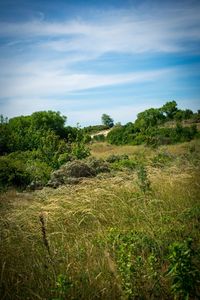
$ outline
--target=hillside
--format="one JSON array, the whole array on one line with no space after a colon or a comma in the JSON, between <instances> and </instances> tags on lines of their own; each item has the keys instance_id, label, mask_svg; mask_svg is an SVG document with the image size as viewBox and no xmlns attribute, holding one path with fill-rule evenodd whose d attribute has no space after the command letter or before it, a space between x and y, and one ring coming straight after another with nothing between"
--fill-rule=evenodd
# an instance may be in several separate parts
<instances>
[{"instance_id":1,"label":"hillside","mask_svg":"<svg viewBox=\"0 0 200 300\"><path fill-rule=\"evenodd\" d=\"M110 172L100 173L95 178L82 178L78 185L67 184L55 189L45 187L41 191L27 192L18 192L13 188L1 194L1 217L0 221L1 231L0 261L1 267L1 299L112 299L175 299L198 299L200 294L199 287L199 254L200 229L199 225L200 211L200 183L199 179L200 163L200 144L198 139L183 144L162 146L156 149L141 146L116 146L105 143L95 143L90 146L92 155L99 159L105 159L109 165Z\"/></svg>"}]
</instances>

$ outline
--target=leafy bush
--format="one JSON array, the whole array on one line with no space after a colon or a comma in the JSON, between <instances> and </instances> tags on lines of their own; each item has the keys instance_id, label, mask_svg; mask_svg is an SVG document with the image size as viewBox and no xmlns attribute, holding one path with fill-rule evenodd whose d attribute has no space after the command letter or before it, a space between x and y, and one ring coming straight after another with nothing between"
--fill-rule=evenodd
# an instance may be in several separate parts
<instances>
[{"instance_id":1,"label":"leafy bush","mask_svg":"<svg viewBox=\"0 0 200 300\"><path fill-rule=\"evenodd\" d=\"M89 156L90 155L90 151L88 147L86 145L85 140L85 136L83 132L80 128L77 128L77 133L75 141L72 144L71 150L72 156L76 159L83 159Z\"/></svg>"},{"instance_id":2,"label":"leafy bush","mask_svg":"<svg viewBox=\"0 0 200 300\"><path fill-rule=\"evenodd\" d=\"M154 240L143 233L133 232L134 231L124 232L119 232L115 229L112 228L108 236L108 243L110 247L112 253L117 265L117 270L120 276L122 288L128 300L129 299L136 299L138 298L145 299L149 298L147 294L144 295L144 287L147 283L151 288L151 294L153 290L158 288L159 276L157 271L160 267L157 257L159 252L157 244Z\"/></svg>"},{"instance_id":3,"label":"leafy bush","mask_svg":"<svg viewBox=\"0 0 200 300\"><path fill-rule=\"evenodd\" d=\"M134 124L130 122L123 126L122 125L116 126L108 133L107 137L107 141L112 144L118 145L122 145L130 143L132 143L134 139L135 133L135 129Z\"/></svg>"},{"instance_id":4,"label":"leafy bush","mask_svg":"<svg viewBox=\"0 0 200 300\"><path fill-rule=\"evenodd\" d=\"M174 144L179 142L183 142L192 140L197 134L197 129L195 125L193 125L189 127L184 127L179 123L178 122L175 128L152 128L147 130L146 135L146 144L149 145L157 146L167 144Z\"/></svg>"},{"instance_id":5,"label":"leafy bush","mask_svg":"<svg viewBox=\"0 0 200 300\"><path fill-rule=\"evenodd\" d=\"M142 165L141 164L138 168L137 172L138 178L138 184L142 192L146 193L146 192L150 191L150 181L149 181L147 172L146 168Z\"/></svg>"},{"instance_id":6,"label":"leafy bush","mask_svg":"<svg viewBox=\"0 0 200 300\"><path fill-rule=\"evenodd\" d=\"M134 170L136 168L137 164L134 160L126 159L122 160L124 159L117 161L112 164L112 168L116 170L120 170L127 169Z\"/></svg>"},{"instance_id":7,"label":"leafy bush","mask_svg":"<svg viewBox=\"0 0 200 300\"><path fill-rule=\"evenodd\" d=\"M160 152L153 157L151 161L152 162L152 166L155 167L161 167L161 168L165 166L170 164L174 158L171 154L165 151L161 151L163 152Z\"/></svg>"},{"instance_id":8,"label":"leafy bush","mask_svg":"<svg viewBox=\"0 0 200 300\"><path fill-rule=\"evenodd\" d=\"M83 159L89 156L90 155L90 151L88 147L82 142L76 142L78 143L73 143L72 146L72 156L75 158L79 159Z\"/></svg>"},{"instance_id":9,"label":"leafy bush","mask_svg":"<svg viewBox=\"0 0 200 300\"><path fill-rule=\"evenodd\" d=\"M0 158L0 188L2 189L9 186L13 186L24 187L30 183L31 182L31 178L30 173L26 170L26 166L24 162L22 160L11 158L9 156L5 156Z\"/></svg>"},{"instance_id":10,"label":"leafy bush","mask_svg":"<svg viewBox=\"0 0 200 300\"><path fill-rule=\"evenodd\" d=\"M197 296L197 288L199 281L199 272L197 267L194 261L195 256L195 252L192 246L192 239L189 238L183 242L176 242L170 245L168 258L170 263L167 274L171 277L172 282L171 287L173 293L177 299L189 299L189 297L193 297Z\"/></svg>"},{"instance_id":11,"label":"leafy bush","mask_svg":"<svg viewBox=\"0 0 200 300\"><path fill-rule=\"evenodd\" d=\"M100 134L93 136L92 140L98 142L103 142L107 139L106 138L103 134Z\"/></svg>"},{"instance_id":12,"label":"leafy bush","mask_svg":"<svg viewBox=\"0 0 200 300\"><path fill-rule=\"evenodd\" d=\"M128 123L123 126L119 125L114 127L109 133L107 137L107 141L112 144L119 145L131 144L134 145L146 144L152 146L156 146L181 142L189 141L195 137L199 136L195 125L188 127L184 127L180 124L177 124L176 128L161 127L165 123L169 121L173 122L176 121L188 120L188 118L192 118L198 120L200 114L194 114L191 110L187 109L183 111L177 109L177 104L174 100L170 102L168 102L160 108L156 109L152 108L146 110L138 114L135 123Z\"/></svg>"},{"instance_id":13,"label":"leafy bush","mask_svg":"<svg viewBox=\"0 0 200 300\"><path fill-rule=\"evenodd\" d=\"M43 186L47 183L50 178L51 172L52 172L52 168L46 163L39 160L28 160L26 164L26 173L27 171L30 175L32 185L33 184L38 183L42 186Z\"/></svg>"},{"instance_id":14,"label":"leafy bush","mask_svg":"<svg viewBox=\"0 0 200 300\"><path fill-rule=\"evenodd\" d=\"M92 126L84 127L83 130L84 133L93 134L99 132L103 130L109 129L109 127L105 125L94 125Z\"/></svg>"}]
</instances>

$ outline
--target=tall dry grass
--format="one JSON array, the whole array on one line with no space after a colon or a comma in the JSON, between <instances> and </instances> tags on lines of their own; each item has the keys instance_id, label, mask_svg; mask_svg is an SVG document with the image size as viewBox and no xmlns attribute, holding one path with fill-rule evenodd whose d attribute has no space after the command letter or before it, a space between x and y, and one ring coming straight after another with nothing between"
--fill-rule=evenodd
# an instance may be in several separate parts
<instances>
[{"instance_id":1,"label":"tall dry grass","mask_svg":"<svg viewBox=\"0 0 200 300\"><path fill-rule=\"evenodd\" d=\"M153 167L151 163L146 164L151 184L151 191L144 194L140 191L137 181L137 175L135 171L121 172L105 177L84 180L78 185L71 185L63 186L55 190L48 188L30 193L19 193L13 190L1 195L1 216L0 220L1 232L0 260L1 266L1 299L127 299L123 291L116 260L109 245L108 237L111 230L123 233L132 231L155 241L159 248L160 258L163 262L162 276L166 270L165 259L169 244L175 241L180 241L192 236L196 248L198 248L200 239L199 223L200 203L199 205L200 189L198 156L199 144L194 142L189 144L165 147L163 148L174 155L174 161L169 165L161 168ZM107 146L103 144L104 150L100 149L99 143L96 149L93 145L93 154L99 157L105 157L111 153L135 155L143 150L143 160L150 162L153 156L164 149L153 150L142 147L126 147L116 148L112 146L112 151L105 150ZM170 292L170 284L167 279L161 278L162 286L158 299L172 299ZM148 279L138 281L139 290L146 292L146 299L150 299L147 291L152 288ZM57 281L61 274L64 279L60 288ZM141 251L141 257L146 258L146 251Z\"/></svg>"}]
</instances>

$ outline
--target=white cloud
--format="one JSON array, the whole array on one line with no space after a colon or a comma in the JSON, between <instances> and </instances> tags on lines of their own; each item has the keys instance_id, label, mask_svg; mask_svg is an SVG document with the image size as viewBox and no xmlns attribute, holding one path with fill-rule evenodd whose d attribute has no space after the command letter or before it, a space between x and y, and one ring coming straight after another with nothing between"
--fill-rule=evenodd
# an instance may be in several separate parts
<instances>
[{"instance_id":1,"label":"white cloud","mask_svg":"<svg viewBox=\"0 0 200 300\"><path fill-rule=\"evenodd\" d=\"M174 7L165 8L161 7L152 9L149 7L148 14L146 9L141 8L137 10L132 9L128 11L126 10L111 11L97 14L96 20L75 19L70 21L54 22L45 21L41 19L23 23L0 23L0 36L4 36L18 38L51 38L47 41L40 41L38 45L43 49L63 52L76 51L82 53L87 53L99 55L109 52L139 53L148 52L176 52L190 48L188 44L183 46L182 43L185 39L196 41L200 39L200 21L199 16L200 10L200 6L184 7L184 5L181 7L174 5Z\"/></svg>"},{"instance_id":2,"label":"white cloud","mask_svg":"<svg viewBox=\"0 0 200 300\"><path fill-rule=\"evenodd\" d=\"M109 53L137 55L152 53L178 53L184 51L193 52L199 52L200 30L200 6L178 6L169 7L165 6L147 7L141 5L138 9L105 11L96 13L96 19L78 18L69 21L46 21L41 14L37 20L27 22L5 23L0 23L0 36L2 43L0 47L0 97L4 114L10 116L14 114L29 114L36 110L45 110L49 109L58 110L72 118L73 122L82 120L83 114L88 119L93 119L94 124L97 117L103 113L98 110L82 111L71 109L70 114L65 110L65 106L69 107L74 100L67 100L63 103L60 99L64 97L68 98L70 93L96 88L126 84L134 84L152 81L159 79L171 78L174 74L182 77L181 72L189 74L190 70L174 68L154 69L141 72L134 71L134 66L129 68L129 72L112 74L113 70L109 70L109 62L102 74L97 74L94 69L90 69L91 64L85 65L84 71L77 71L77 63L83 61L96 61L100 63L99 58L103 55ZM121 106L112 111L107 111L117 120L132 120L133 106ZM59 100L51 101L52 97ZM196 70L197 76L200 72Z\"/></svg>"},{"instance_id":3,"label":"white cloud","mask_svg":"<svg viewBox=\"0 0 200 300\"><path fill-rule=\"evenodd\" d=\"M7 98L12 97L42 97L57 95L57 96L69 93L74 91L85 90L93 88L109 86L116 85L132 83L134 84L144 82L153 81L162 76L169 76L170 72L175 71L174 69L163 69L159 70L121 74L109 75L85 74L74 73L69 74L60 72L49 72L40 70L38 73L31 73L24 76L22 75L18 77L10 78L9 76L0 78L0 87L2 87L1 93L1 97Z\"/></svg>"}]
</instances>

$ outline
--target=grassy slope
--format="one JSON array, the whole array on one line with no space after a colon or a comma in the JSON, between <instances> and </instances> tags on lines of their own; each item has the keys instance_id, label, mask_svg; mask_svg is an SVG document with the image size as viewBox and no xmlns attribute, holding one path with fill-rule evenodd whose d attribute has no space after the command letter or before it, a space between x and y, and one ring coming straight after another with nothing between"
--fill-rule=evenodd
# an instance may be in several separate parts
<instances>
[{"instance_id":1,"label":"grassy slope","mask_svg":"<svg viewBox=\"0 0 200 300\"><path fill-rule=\"evenodd\" d=\"M193 238L195 248L199 248L200 233L199 229L200 197L199 164L199 155L200 145L198 140L188 143L166 147L156 150L143 147L130 146L118 147L99 143L92 145L92 155L103 158L113 153L118 154L125 153L146 164L152 189L149 193L143 195L138 186L136 172L128 170L102 175L97 178L84 180L80 185L60 187L56 191L48 188L32 193L19 193L11 191L1 195L1 217L0 221L1 231L0 261L1 267L1 299L126 299L123 289L123 277L119 271L113 245L109 237L112 230L123 233L132 231L141 237L141 243L138 247L141 259L144 263L152 252L142 243L145 239L157 244L157 261L154 266L157 271L156 280L145 263L141 266L142 272L135 282L137 294L146 299L173 299L170 289L170 280L165 274L168 266L167 253L169 244L175 241L182 241L189 237ZM164 151L171 154L172 160L165 164L155 167L152 163L152 159L159 153ZM43 236L45 231L50 250L49 255L42 233L41 215L44 221ZM56 287L60 273L65 276L60 278L62 288Z\"/></svg>"}]
</instances>

